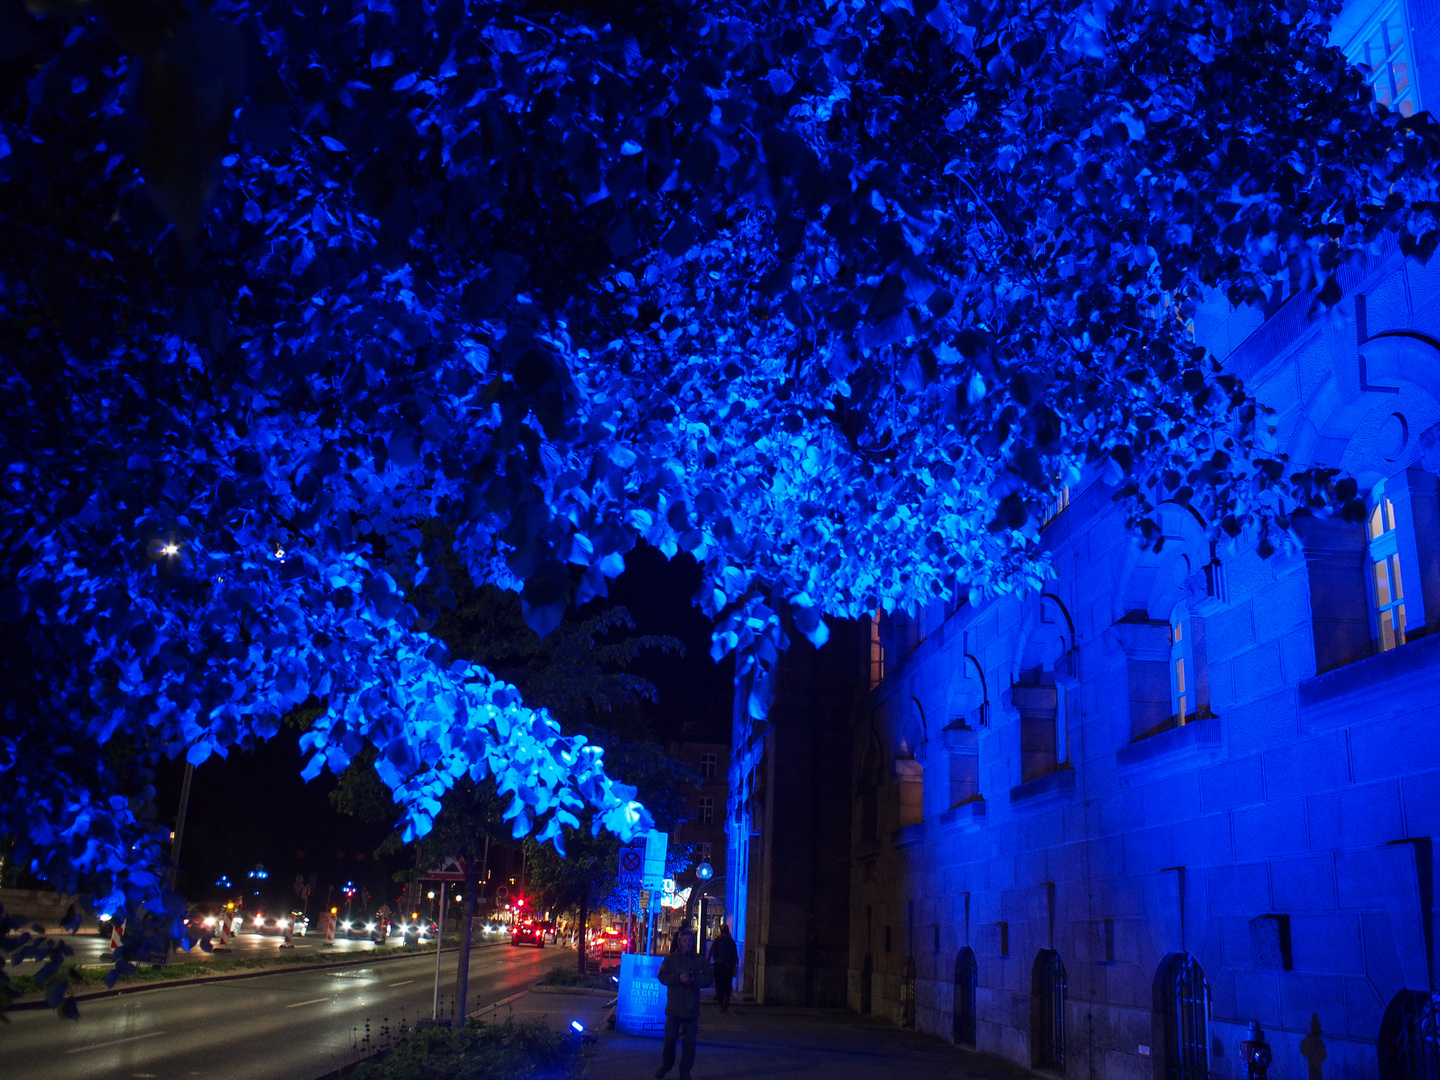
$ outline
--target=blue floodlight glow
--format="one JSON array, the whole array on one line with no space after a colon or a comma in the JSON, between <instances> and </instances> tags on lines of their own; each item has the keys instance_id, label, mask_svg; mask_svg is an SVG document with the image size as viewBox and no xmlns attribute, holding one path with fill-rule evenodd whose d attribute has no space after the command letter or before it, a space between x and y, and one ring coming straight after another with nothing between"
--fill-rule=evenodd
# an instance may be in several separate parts
<instances>
[{"instance_id":1,"label":"blue floodlight glow","mask_svg":"<svg viewBox=\"0 0 1440 1080\"><path fill-rule=\"evenodd\" d=\"M582 1033L586 1030L584 1026L579 1020L572 1020L570 1025L573 1030L578 1033Z\"/></svg>"}]
</instances>

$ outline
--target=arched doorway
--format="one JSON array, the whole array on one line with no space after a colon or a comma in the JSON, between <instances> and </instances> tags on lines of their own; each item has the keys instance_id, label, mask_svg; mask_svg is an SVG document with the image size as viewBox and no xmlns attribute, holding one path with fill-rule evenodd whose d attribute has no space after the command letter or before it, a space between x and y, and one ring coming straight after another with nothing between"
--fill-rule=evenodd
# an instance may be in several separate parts
<instances>
[{"instance_id":1,"label":"arched doorway","mask_svg":"<svg viewBox=\"0 0 1440 1080\"><path fill-rule=\"evenodd\" d=\"M1065 1070L1065 1030L1066 972L1058 952L1052 949L1039 951L1032 969L1032 1025L1031 1034L1033 1067L1064 1075Z\"/></svg>"},{"instance_id":2,"label":"arched doorway","mask_svg":"<svg viewBox=\"0 0 1440 1080\"><path fill-rule=\"evenodd\" d=\"M1391 1001L1383 1017L1377 1045L1380 1080L1440 1080L1440 992L1401 990Z\"/></svg>"},{"instance_id":3,"label":"arched doorway","mask_svg":"<svg viewBox=\"0 0 1440 1080\"><path fill-rule=\"evenodd\" d=\"M977 963L973 950L967 946L959 951L955 959L952 1008L953 1014L953 1041L957 1044L972 1046L976 1044L977 1009L976 1004L976 993L978 977Z\"/></svg>"},{"instance_id":4,"label":"arched doorway","mask_svg":"<svg viewBox=\"0 0 1440 1080\"><path fill-rule=\"evenodd\" d=\"M914 1028L916 1023L916 1003L915 999L917 975L916 963L912 954L906 958L901 983L901 1021L903 1027Z\"/></svg>"},{"instance_id":5,"label":"arched doorway","mask_svg":"<svg viewBox=\"0 0 1440 1080\"><path fill-rule=\"evenodd\" d=\"M872 989L874 969L872 953L867 952L863 958L860 981L860 1006L859 1010L862 1015L869 1015L872 1011L873 1006Z\"/></svg>"},{"instance_id":6,"label":"arched doorway","mask_svg":"<svg viewBox=\"0 0 1440 1080\"><path fill-rule=\"evenodd\" d=\"M1202 967L1190 953L1179 953L1171 956L1163 963L1157 976L1155 1006L1162 1022L1165 1077L1169 1080L1209 1080L1208 1052L1209 1042L1210 991Z\"/></svg>"}]
</instances>

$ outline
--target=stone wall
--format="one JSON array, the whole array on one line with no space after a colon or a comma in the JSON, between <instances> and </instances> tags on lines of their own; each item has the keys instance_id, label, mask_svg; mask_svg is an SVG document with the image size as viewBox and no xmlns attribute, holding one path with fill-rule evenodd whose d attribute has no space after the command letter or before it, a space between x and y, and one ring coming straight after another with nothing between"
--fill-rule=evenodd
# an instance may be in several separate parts
<instances>
[{"instance_id":1,"label":"stone wall","mask_svg":"<svg viewBox=\"0 0 1440 1080\"><path fill-rule=\"evenodd\" d=\"M1440 833L1440 617L1440 527L1435 510L1440 459L1440 271L1405 264L1392 252L1349 276L1342 320L1312 322L1300 297L1266 320L1220 313L1210 331L1230 366L1276 412L1277 440L1293 463L1343 466L1377 502L1390 495L1400 520L1409 642L1382 652L1364 525L1331 519L1297 523L1294 548L1261 559L1254 535L1213 546L1185 507L1165 507L1163 551L1140 551L1104 483L1088 480L1043 534L1057 572L1044 594L888 623L887 674L854 714L849 1006L864 1008L866 955L870 956L870 1011L906 1023L937 1035L952 1037L956 953L968 945L977 957L976 1038L978 1048L1030 1066L1039 1050L1033 980L1037 954L1053 948L1065 966L1065 1074L1137 1079L1165 1076L1167 980L1179 956L1197 960L1210 994L1207 1055L1210 1076L1240 1076L1238 1045L1251 1021L1260 1023L1276 1053L1271 1077L1374 1077L1385 1009L1399 992L1435 986L1435 836ZM1176 716L1173 628L1183 610L1188 713ZM862 835L867 798L879 815L873 838Z\"/></svg>"}]
</instances>

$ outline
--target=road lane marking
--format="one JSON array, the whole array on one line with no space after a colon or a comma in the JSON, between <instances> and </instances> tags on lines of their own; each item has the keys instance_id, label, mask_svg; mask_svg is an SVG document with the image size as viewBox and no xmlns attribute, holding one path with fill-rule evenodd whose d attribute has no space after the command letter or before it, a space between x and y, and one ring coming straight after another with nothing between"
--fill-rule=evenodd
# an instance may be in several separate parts
<instances>
[{"instance_id":1,"label":"road lane marking","mask_svg":"<svg viewBox=\"0 0 1440 1080\"><path fill-rule=\"evenodd\" d=\"M410 979L391 983L388 985L392 988L411 984L415 982L415 979Z\"/></svg>"},{"instance_id":2,"label":"road lane marking","mask_svg":"<svg viewBox=\"0 0 1440 1080\"><path fill-rule=\"evenodd\" d=\"M292 1004L285 1006L288 1009L323 1002L330 1000L327 996L321 998L313 999Z\"/></svg>"},{"instance_id":3,"label":"road lane marking","mask_svg":"<svg viewBox=\"0 0 1440 1080\"><path fill-rule=\"evenodd\" d=\"M73 1054L110 1047L165 1035L166 1031L157 1031L139 1035L68 1049L64 1053Z\"/></svg>"}]
</instances>

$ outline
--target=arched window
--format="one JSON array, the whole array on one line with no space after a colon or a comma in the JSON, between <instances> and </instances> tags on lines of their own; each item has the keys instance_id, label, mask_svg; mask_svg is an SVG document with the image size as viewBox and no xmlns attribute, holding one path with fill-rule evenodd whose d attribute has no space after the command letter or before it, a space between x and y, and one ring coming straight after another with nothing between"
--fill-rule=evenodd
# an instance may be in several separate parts
<instances>
[{"instance_id":1,"label":"arched window","mask_svg":"<svg viewBox=\"0 0 1440 1080\"><path fill-rule=\"evenodd\" d=\"M1198 700L1196 690L1196 669L1193 630L1188 609L1183 602L1174 608L1170 617L1170 654L1169 665L1172 709L1175 725L1182 725L1198 711Z\"/></svg>"},{"instance_id":2,"label":"arched window","mask_svg":"<svg viewBox=\"0 0 1440 1080\"><path fill-rule=\"evenodd\" d=\"M1032 971L1032 1023L1031 1034L1033 1067L1064 1075L1065 1070L1065 1010L1067 991L1066 971L1058 952L1052 949L1044 949L1037 955Z\"/></svg>"},{"instance_id":3,"label":"arched window","mask_svg":"<svg viewBox=\"0 0 1440 1080\"><path fill-rule=\"evenodd\" d=\"M1387 651L1405 643L1406 624L1403 581L1401 571L1400 532L1396 529L1395 510L1392 501L1382 490L1377 490L1367 525L1367 559L1370 569L1368 578L1374 623L1375 639L1380 651Z\"/></svg>"},{"instance_id":4,"label":"arched window","mask_svg":"<svg viewBox=\"0 0 1440 1080\"><path fill-rule=\"evenodd\" d=\"M1377 1046L1380 1080L1440 1080L1440 992L1401 990L1391 1001L1383 1017Z\"/></svg>"},{"instance_id":5,"label":"arched window","mask_svg":"<svg viewBox=\"0 0 1440 1080\"><path fill-rule=\"evenodd\" d=\"M903 970L900 990L901 1008L901 1022L903 1027L914 1028L916 1024L916 992L917 970L916 963L913 955L908 955Z\"/></svg>"},{"instance_id":6,"label":"arched window","mask_svg":"<svg viewBox=\"0 0 1440 1080\"><path fill-rule=\"evenodd\" d=\"M1163 1024L1165 1073L1167 1080L1208 1080L1208 1063L1210 992L1202 968L1190 953L1182 953L1173 956L1162 966L1157 981L1156 1005Z\"/></svg>"},{"instance_id":7,"label":"arched window","mask_svg":"<svg viewBox=\"0 0 1440 1080\"><path fill-rule=\"evenodd\" d=\"M977 1012L976 994L978 979L978 967L974 951L967 945L958 952L955 960L952 1008L953 1016L953 1041L957 1044L976 1046Z\"/></svg>"}]
</instances>

